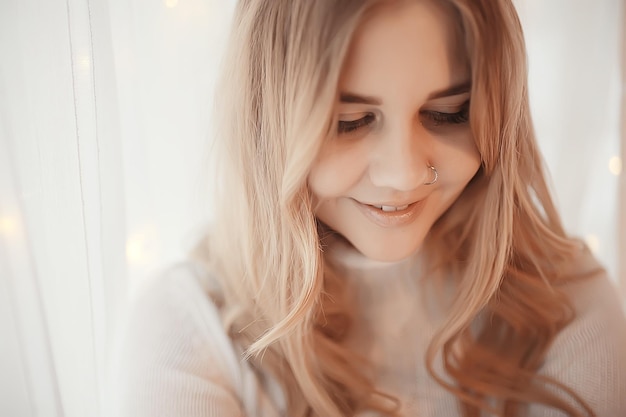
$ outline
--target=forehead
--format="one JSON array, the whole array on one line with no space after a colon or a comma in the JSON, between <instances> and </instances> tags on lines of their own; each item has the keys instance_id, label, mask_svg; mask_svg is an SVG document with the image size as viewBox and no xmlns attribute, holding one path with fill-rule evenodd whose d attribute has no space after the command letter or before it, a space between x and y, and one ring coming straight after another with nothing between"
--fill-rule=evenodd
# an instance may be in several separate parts
<instances>
[{"instance_id":1,"label":"forehead","mask_svg":"<svg viewBox=\"0 0 626 417\"><path fill-rule=\"evenodd\" d=\"M469 76L469 69L464 48L460 25L452 8L440 2L418 0L385 2L371 9L355 33L342 70L340 86L346 89L385 89L376 93L412 91L427 94L429 90L444 88L452 84L466 81Z\"/></svg>"}]
</instances>

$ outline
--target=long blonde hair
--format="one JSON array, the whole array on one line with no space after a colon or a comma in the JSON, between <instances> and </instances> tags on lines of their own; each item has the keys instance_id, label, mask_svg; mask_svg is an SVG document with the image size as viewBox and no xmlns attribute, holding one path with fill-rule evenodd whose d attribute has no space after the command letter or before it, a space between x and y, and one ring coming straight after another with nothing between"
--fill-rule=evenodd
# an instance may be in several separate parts
<instances>
[{"instance_id":1,"label":"long blonde hair","mask_svg":"<svg viewBox=\"0 0 626 417\"><path fill-rule=\"evenodd\" d=\"M323 141L334 133L333 111L342 64L354 33L366 12L382 0L239 0L217 101L216 135L216 219L206 240L195 251L208 263L222 289L215 297L231 337L245 348L252 366L268 371L284 386L289 416L346 416L367 408L392 415L397 408L393 398L378 391L366 375L365 361L357 363L341 341L349 326L350 307L341 303L341 279L324 264L319 231L307 185L307 175ZM454 277L457 291L445 326L432 341L426 358L428 369L435 379L459 398L466 416L478 416L482 408L500 415L519 415L524 404L537 401L560 409L573 416L594 415L578 396L559 383L536 374L551 342L573 316L567 299L555 285L566 278L563 265L581 249L579 243L566 237L548 191L530 120L526 81L525 47L518 19L510 0L446 0L453 5L464 37L472 70L470 124L483 162L480 170L457 201L434 225L424 246L434 264ZM453 386L435 372L433 363L441 353L446 371L454 380ZM480 317L489 317L490 325L471 330ZM545 384L561 388L570 398L561 398Z\"/></svg>"}]
</instances>

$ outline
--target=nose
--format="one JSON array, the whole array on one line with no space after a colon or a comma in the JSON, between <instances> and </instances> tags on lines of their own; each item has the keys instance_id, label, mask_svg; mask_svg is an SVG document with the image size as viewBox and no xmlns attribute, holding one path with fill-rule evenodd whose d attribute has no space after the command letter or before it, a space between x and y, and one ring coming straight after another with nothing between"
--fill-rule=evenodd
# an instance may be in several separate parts
<instances>
[{"instance_id":1,"label":"nose","mask_svg":"<svg viewBox=\"0 0 626 417\"><path fill-rule=\"evenodd\" d=\"M399 191L412 191L428 180L430 173L425 138L421 136L419 130L414 128L405 128L396 130L380 137L376 147L372 151L369 169L370 180L374 186L389 188Z\"/></svg>"}]
</instances>

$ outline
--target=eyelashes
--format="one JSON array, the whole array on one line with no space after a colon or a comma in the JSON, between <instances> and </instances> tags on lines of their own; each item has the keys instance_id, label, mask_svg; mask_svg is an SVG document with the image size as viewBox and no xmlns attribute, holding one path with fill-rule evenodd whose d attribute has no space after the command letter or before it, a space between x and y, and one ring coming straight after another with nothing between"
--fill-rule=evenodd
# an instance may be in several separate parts
<instances>
[{"instance_id":1,"label":"eyelashes","mask_svg":"<svg viewBox=\"0 0 626 417\"><path fill-rule=\"evenodd\" d=\"M444 127L465 124L469 121L469 101L464 103L459 111L452 113L429 110L420 111L420 122L427 128L433 130ZM345 134L352 133L369 126L376 121L376 116L372 113L367 113L362 117L356 120L344 121L338 121L337 134Z\"/></svg>"},{"instance_id":2,"label":"eyelashes","mask_svg":"<svg viewBox=\"0 0 626 417\"><path fill-rule=\"evenodd\" d=\"M421 114L431 121L434 126L447 125L463 124L469 122L469 102L465 102L459 111L454 113L450 113L434 111L426 111Z\"/></svg>"},{"instance_id":3,"label":"eyelashes","mask_svg":"<svg viewBox=\"0 0 626 417\"><path fill-rule=\"evenodd\" d=\"M367 113L364 117L351 121L338 121L338 133L343 134L353 132L361 128L368 126L376 120L376 116L371 113Z\"/></svg>"}]
</instances>

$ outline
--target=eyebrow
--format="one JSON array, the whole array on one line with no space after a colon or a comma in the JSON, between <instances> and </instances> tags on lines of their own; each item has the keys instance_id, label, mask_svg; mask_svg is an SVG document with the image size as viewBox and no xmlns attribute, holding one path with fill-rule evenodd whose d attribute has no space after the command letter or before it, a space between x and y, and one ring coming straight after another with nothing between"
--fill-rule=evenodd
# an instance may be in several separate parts
<instances>
[{"instance_id":1,"label":"eyebrow","mask_svg":"<svg viewBox=\"0 0 626 417\"><path fill-rule=\"evenodd\" d=\"M428 98L429 100L451 96L456 95L462 94L470 92L471 88L471 81L464 81L464 82L454 85L442 90L436 91L430 94Z\"/></svg>"},{"instance_id":2,"label":"eyebrow","mask_svg":"<svg viewBox=\"0 0 626 417\"><path fill-rule=\"evenodd\" d=\"M375 97L367 96L362 96L352 93L340 93L340 101L343 103L351 103L364 104L377 105L377 106L382 104L382 102L379 98Z\"/></svg>"},{"instance_id":3,"label":"eyebrow","mask_svg":"<svg viewBox=\"0 0 626 417\"><path fill-rule=\"evenodd\" d=\"M466 93L471 90L471 81L466 81L461 83L453 85L444 89L435 91L428 96L428 100L446 97ZM340 95L340 101L343 103L354 103L358 104L381 105L382 101L380 98L371 96L363 96L348 92L342 92Z\"/></svg>"}]
</instances>

